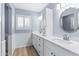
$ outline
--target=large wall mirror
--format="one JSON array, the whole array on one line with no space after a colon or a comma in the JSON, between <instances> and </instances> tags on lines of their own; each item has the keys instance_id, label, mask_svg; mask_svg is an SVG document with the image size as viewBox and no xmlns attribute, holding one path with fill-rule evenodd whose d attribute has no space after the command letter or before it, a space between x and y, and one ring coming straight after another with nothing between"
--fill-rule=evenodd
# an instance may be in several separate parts
<instances>
[{"instance_id":1,"label":"large wall mirror","mask_svg":"<svg viewBox=\"0 0 79 59\"><path fill-rule=\"evenodd\" d=\"M62 13L60 17L60 25L64 31L69 32L67 33L71 33L74 32L78 30L79 26L78 13L77 9L73 8L69 8L67 9L63 12Z\"/></svg>"}]
</instances>

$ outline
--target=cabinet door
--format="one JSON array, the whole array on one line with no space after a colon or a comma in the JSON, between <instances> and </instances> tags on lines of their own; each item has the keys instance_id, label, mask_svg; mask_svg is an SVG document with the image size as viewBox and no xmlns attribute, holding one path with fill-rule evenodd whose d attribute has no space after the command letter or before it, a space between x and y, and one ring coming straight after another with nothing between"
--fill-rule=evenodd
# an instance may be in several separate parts
<instances>
[{"instance_id":1,"label":"cabinet door","mask_svg":"<svg viewBox=\"0 0 79 59\"><path fill-rule=\"evenodd\" d=\"M55 52L57 56L77 56L77 55L61 47L57 46L54 48L56 49Z\"/></svg>"},{"instance_id":2,"label":"cabinet door","mask_svg":"<svg viewBox=\"0 0 79 59\"><path fill-rule=\"evenodd\" d=\"M52 49L55 50L55 44L52 43L46 40L44 40L44 46L48 46L47 47Z\"/></svg>"},{"instance_id":3,"label":"cabinet door","mask_svg":"<svg viewBox=\"0 0 79 59\"><path fill-rule=\"evenodd\" d=\"M44 46L44 56L56 56L54 50L46 46Z\"/></svg>"},{"instance_id":4,"label":"cabinet door","mask_svg":"<svg viewBox=\"0 0 79 59\"><path fill-rule=\"evenodd\" d=\"M46 40L44 40L44 56L56 56L55 51L54 53L55 49L55 46L50 42Z\"/></svg>"},{"instance_id":5,"label":"cabinet door","mask_svg":"<svg viewBox=\"0 0 79 59\"><path fill-rule=\"evenodd\" d=\"M65 49L64 48L57 45L46 40L44 40L44 55L48 55L48 56L51 55L52 51L53 53L53 55L58 56L75 56L77 55ZM47 53L48 53L49 54L47 54Z\"/></svg>"}]
</instances>

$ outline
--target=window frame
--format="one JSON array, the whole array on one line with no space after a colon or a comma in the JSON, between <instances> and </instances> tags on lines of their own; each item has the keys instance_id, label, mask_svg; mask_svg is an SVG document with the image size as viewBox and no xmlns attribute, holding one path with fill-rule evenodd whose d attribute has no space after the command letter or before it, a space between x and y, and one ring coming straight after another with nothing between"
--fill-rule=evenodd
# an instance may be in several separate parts
<instances>
[{"instance_id":1,"label":"window frame","mask_svg":"<svg viewBox=\"0 0 79 59\"><path fill-rule=\"evenodd\" d=\"M30 29L31 25L31 16L25 16L24 17L24 29L26 29ZM30 22L29 20L30 24L29 28L28 27L26 28L25 21L25 19L26 17L29 18Z\"/></svg>"},{"instance_id":2,"label":"window frame","mask_svg":"<svg viewBox=\"0 0 79 59\"><path fill-rule=\"evenodd\" d=\"M16 30L22 30L24 28L18 28L17 29L18 24L17 26L18 16L20 17L21 16L23 17L23 15L17 15L16 14L16 21L15 19L16 23L15 27L16 25ZM23 27L24 27L24 25L23 23ZM24 18L22 19L24 20ZM22 22L24 23L24 21Z\"/></svg>"},{"instance_id":3,"label":"window frame","mask_svg":"<svg viewBox=\"0 0 79 59\"><path fill-rule=\"evenodd\" d=\"M31 24L32 24L31 20L32 20L30 15L28 15L16 14L15 17L15 30L16 34L18 31L18 33L23 32L27 32L31 31L32 25ZM17 16L23 16L23 29L17 29ZM29 17L30 18L30 27L28 28L25 27L25 24L24 20L25 22L25 17Z\"/></svg>"}]
</instances>

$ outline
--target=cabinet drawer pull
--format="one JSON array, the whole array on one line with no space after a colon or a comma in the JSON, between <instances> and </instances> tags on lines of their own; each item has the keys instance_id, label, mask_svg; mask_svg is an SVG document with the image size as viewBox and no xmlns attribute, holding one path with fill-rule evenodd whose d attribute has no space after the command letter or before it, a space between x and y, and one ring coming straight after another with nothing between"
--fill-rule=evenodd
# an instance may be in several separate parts
<instances>
[{"instance_id":1,"label":"cabinet drawer pull","mask_svg":"<svg viewBox=\"0 0 79 59\"><path fill-rule=\"evenodd\" d=\"M39 40L40 40L40 39L39 38Z\"/></svg>"},{"instance_id":2,"label":"cabinet drawer pull","mask_svg":"<svg viewBox=\"0 0 79 59\"><path fill-rule=\"evenodd\" d=\"M39 45L40 47L40 44Z\"/></svg>"},{"instance_id":3,"label":"cabinet drawer pull","mask_svg":"<svg viewBox=\"0 0 79 59\"><path fill-rule=\"evenodd\" d=\"M56 56L55 54L54 56Z\"/></svg>"},{"instance_id":4,"label":"cabinet drawer pull","mask_svg":"<svg viewBox=\"0 0 79 59\"><path fill-rule=\"evenodd\" d=\"M40 54L40 51L39 52Z\"/></svg>"},{"instance_id":5,"label":"cabinet drawer pull","mask_svg":"<svg viewBox=\"0 0 79 59\"><path fill-rule=\"evenodd\" d=\"M53 52L51 52L51 55L53 55Z\"/></svg>"}]
</instances>

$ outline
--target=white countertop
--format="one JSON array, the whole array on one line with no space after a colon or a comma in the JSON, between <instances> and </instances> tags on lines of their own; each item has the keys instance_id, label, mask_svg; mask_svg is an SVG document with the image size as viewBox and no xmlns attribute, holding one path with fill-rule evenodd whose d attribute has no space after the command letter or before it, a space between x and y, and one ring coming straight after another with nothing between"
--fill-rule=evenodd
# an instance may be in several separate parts
<instances>
[{"instance_id":1,"label":"white countertop","mask_svg":"<svg viewBox=\"0 0 79 59\"><path fill-rule=\"evenodd\" d=\"M69 43L66 41L67 43L63 43L63 41L65 41L65 40L61 41L63 39L58 37L46 37L42 35L40 33L37 33L37 32L33 32L33 34L38 35L40 37L44 38L46 40L50 41L51 43L53 43L69 51L73 52L74 54L79 55L79 42L76 42L76 41L70 41L70 43ZM68 43L68 44L67 43Z\"/></svg>"}]
</instances>

